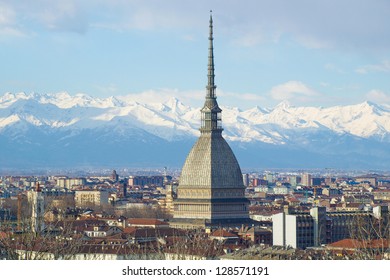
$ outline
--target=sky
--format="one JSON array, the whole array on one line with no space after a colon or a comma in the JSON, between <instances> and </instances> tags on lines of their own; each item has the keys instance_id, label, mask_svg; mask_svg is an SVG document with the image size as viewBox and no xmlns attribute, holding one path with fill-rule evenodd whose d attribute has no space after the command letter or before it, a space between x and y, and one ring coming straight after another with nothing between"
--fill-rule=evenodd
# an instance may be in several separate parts
<instances>
[{"instance_id":1,"label":"sky","mask_svg":"<svg viewBox=\"0 0 390 280\"><path fill-rule=\"evenodd\" d=\"M0 96L7 92L46 93L67 92L72 95L81 93L100 98L131 95L143 102L162 102L173 96L187 105L201 107L207 81L208 23L211 9L214 22L214 49L218 103L221 105L246 109L256 106L271 107L286 101L294 106L323 106L351 105L367 101L390 105L390 1L386 0L236 0L199 0L195 1L169 0L71 0L64 1L47 0L0 0Z\"/></svg>"}]
</instances>

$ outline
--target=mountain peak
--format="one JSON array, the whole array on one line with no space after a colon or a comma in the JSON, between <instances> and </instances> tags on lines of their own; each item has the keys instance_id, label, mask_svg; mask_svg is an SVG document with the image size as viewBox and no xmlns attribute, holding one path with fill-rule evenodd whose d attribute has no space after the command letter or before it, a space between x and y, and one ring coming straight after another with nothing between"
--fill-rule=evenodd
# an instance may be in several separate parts
<instances>
[{"instance_id":1,"label":"mountain peak","mask_svg":"<svg viewBox=\"0 0 390 280\"><path fill-rule=\"evenodd\" d=\"M163 104L166 106L173 112L175 113L182 114L189 110L191 108L189 107L184 105L180 100L175 97L171 97Z\"/></svg>"},{"instance_id":2,"label":"mountain peak","mask_svg":"<svg viewBox=\"0 0 390 280\"><path fill-rule=\"evenodd\" d=\"M373 113L377 115L381 115L385 110L382 107L375 103L367 100L360 104L357 105L361 108L362 112Z\"/></svg>"},{"instance_id":3,"label":"mountain peak","mask_svg":"<svg viewBox=\"0 0 390 280\"><path fill-rule=\"evenodd\" d=\"M97 163L101 157L97 150L127 149L129 153L136 151L150 159L155 159L155 155L151 156L149 147L157 147L161 144L173 147L173 153L179 153L180 141L193 139L199 135L200 110L185 105L176 97L170 98L163 103L151 103L143 102L131 97L112 96L105 98L98 98L83 94L71 95L65 92L51 94L25 93L14 94L9 92L0 97L0 134L2 142L2 152L8 152L8 158L2 155L1 160L7 165L18 153L24 157L20 160L26 160L26 153L17 151L35 150L49 148L46 152L50 155L66 146L63 156L72 156L76 153L89 153L90 159L98 156ZM323 153L325 157L351 154L355 161L361 153L367 153L369 157L367 164L371 164L373 155L377 154L379 158L389 150L390 140L390 107L381 106L369 101L354 105L323 108L313 107L291 107L287 101L283 101L273 108L263 109L257 106L248 110L240 110L236 108L223 107L223 116L226 139L236 146L248 147L248 151L254 147L267 147L262 152L267 153L268 148L275 151L303 149L299 154L317 155ZM390 151L387 159L383 158L376 161L386 163L390 157ZM148 142L154 145L145 147ZM371 149L378 149L374 154ZM80 148L80 142L85 146ZM94 146L97 142L101 146Z\"/></svg>"},{"instance_id":4,"label":"mountain peak","mask_svg":"<svg viewBox=\"0 0 390 280\"><path fill-rule=\"evenodd\" d=\"M279 103L279 104L275 106L275 109L287 109L291 107L292 107L289 101L287 100L283 100L283 101Z\"/></svg>"}]
</instances>

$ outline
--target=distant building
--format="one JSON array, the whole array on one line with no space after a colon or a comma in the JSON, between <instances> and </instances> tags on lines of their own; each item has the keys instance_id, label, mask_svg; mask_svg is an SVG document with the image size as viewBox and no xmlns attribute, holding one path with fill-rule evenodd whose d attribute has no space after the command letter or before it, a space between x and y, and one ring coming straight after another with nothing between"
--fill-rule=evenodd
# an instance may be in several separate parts
<instances>
[{"instance_id":1,"label":"distant building","mask_svg":"<svg viewBox=\"0 0 390 280\"><path fill-rule=\"evenodd\" d=\"M168 213L173 214L174 212L174 199L176 198L176 194L175 187L178 187L173 184L170 184L165 186L165 194L166 194L164 203L163 207Z\"/></svg>"},{"instance_id":2,"label":"distant building","mask_svg":"<svg viewBox=\"0 0 390 280\"><path fill-rule=\"evenodd\" d=\"M209 234L209 238L212 240L217 240L221 242L238 241L239 239L239 237L237 235L222 229L218 229Z\"/></svg>"},{"instance_id":3,"label":"distant building","mask_svg":"<svg viewBox=\"0 0 390 280\"><path fill-rule=\"evenodd\" d=\"M373 186L377 186L377 177L373 176L364 176L362 177L355 177L354 180L359 183L368 183Z\"/></svg>"},{"instance_id":4,"label":"distant building","mask_svg":"<svg viewBox=\"0 0 390 280\"><path fill-rule=\"evenodd\" d=\"M289 182L292 187L295 188L298 184L300 182L300 178L296 176L289 176L288 179Z\"/></svg>"},{"instance_id":5,"label":"distant building","mask_svg":"<svg viewBox=\"0 0 390 280\"><path fill-rule=\"evenodd\" d=\"M325 180L324 178L311 178L311 186L321 186L323 182L324 184Z\"/></svg>"},{"instance_id":6,"label":"distant building","mask_svg":"<svg viewBox=\"0 0 390 280\"><path fill-rule=\"evenodd\" d=\"M328 196L338 196L342 194L341 190L340 190L336 188L325 188L322 190L322 194Z\"/></svg>"},{"instance_id":7,"label":"distant building","mask_svg":"<svg viewBox=\"0 0 390 280\"><path fill-rule=\"evenodd\" d=\"M109 194L107 191L103 190L76 190L75 193L75 201L76 207L94 206L103 205L107 205L109 202Z\"/></svg>"},{"instance_id":8,"label":"distant building","mask_svg":"<svg viewBox=\"0 0 390 280\"><path fill-rule=\"evenodd\" d=\"M280 184L280 185L274 187L273 190L274 194L283 195L287 195L290 191L290 190L289 186Z\"/></svg>"},{"instance_id":9,"label":"distant building","mask_svg":"<svg viewBox=\"0 0 390 280\"><path fill-rule=\"evenodd\" d=\"M373 194L373 198L376 200L389 201L390 203L390 189L377 189L379 190L375 190L371 193Z\"/></svg>"},{"instance_id":10,"label":"distant building","mask_svg":"<svg viewBox=\"0 0 390 280\"><path fill-rule=\"evenodd\" d=\"M111 180L115 182L118 182L119 178L118 174L117 174L116 170L113 170L111 176Z\"/></svg>"},{"instance_id":11,"label":"distant building","mask_svg":"<svg viewBox=\"0 0 390 280\"><path fill-rule=\"evenodd\" d=\"M56 179L56 184L61 188L65 188L70 189L76 186L82 186L86 184L86 179L84 178L69 178L61 177Z\"/></svg>"},{"instance_id":12,"label":"distant building","mask_svg":"<svg viewBox=\"0 0 390 280\"><path fill-rule=\"evenodd\" d=\"M270 183L274 183L276 180L276 175L272 173L266 173L264 177L265 180Z\"/></svg>"},{"instance_id":13,"label":"distant building","mask_svg":"<svg viewBox=\"0 0 390 280\"><path fill-rule=\"evenodd\" d=\"M149 228L169 228L169 223L162 221L158 219L146 218L131 218L133 219L128 219L126 222L126 227Z\"/></svg>"},{"instance_id":14,"label":"distant building","mask_svg":"<svg viewBox=\"0 0 390 280\"><path fill-rule=\"evenodd\" d=\"M39 183L37 183L36 188L30 191L30 196L32 208L32 217L31 221L32 223L31 227L32 231L37 233L42 231L44 228L44 210L45 212L44 205L44 197L41 189Z\"/></svg>"},{"instance_id":15,"label":"distant building","mask_svg":"<svg viewBox=\"0 0 390 280\"><path fill-rule=\"evenodd\" d=\"M243 183L245 187L248 187L249 185L249 174L246 173L242 175L243 177Z\"/></svg>"},{"instance_id":16,"label":"distant building","mask_svg":"<svg viewBox=\"0 0 390 280\"><path fill-rule=\"evenodd\" d=\"M128 179L128 185L131 186L139 186L143 187L147 185L150 186L150 185L159 186L163 187L164 177L165 176L130 176Z\"/></svg>"},{"instance_id":17,"label":"distant building","mask_svg":"<svg viewBox=\"0 0 390 280\"><path fill-rule=\"evenodd\" d=\"M260 186L268 186L268 181L263 179L255 178L254 177L251 181L251 183L253 187Z\"/></svg>"},{"instance_id":18,"label":"distant building","mask_svg":"<svg viewBox=\"0 0 390 280\"><path fill-rule=\"evenodd\" d=\"M273 226L273 245L304 249L313 246L318 246L338 241L343 239L350 238L357 226L358 220L361 225L368 224L371 219L388 215L388 207L377 206L371 211L346 211L326 212L326 207L314 207L308 212L303 213L299 212L292 212L290 208L286 207L284 212L276 214L272 216Z\"/></svg>"},{"instance_id":19,"label":"distant building","mask_svg":"<svg viewBox=\"0 0 390 280\"><path fill-rule=\"evenodd\" d=\"M242 226L238 232L238 234L241 238L245 240L249 240L256 244L272 245L272 231L264 228L251 226L252 227L246 226Z\"/></svg>"},{"instance_id":20,"label":"distant building","mask_svg":"<svg viewBox=\"0 0 390 280\"><path fill-rule=\"evenodd\" d=\"M306 186L312 186L312 178L311 174L306 173L302 175L301 180L301 185Z\"/></svg>"}]
</instances>

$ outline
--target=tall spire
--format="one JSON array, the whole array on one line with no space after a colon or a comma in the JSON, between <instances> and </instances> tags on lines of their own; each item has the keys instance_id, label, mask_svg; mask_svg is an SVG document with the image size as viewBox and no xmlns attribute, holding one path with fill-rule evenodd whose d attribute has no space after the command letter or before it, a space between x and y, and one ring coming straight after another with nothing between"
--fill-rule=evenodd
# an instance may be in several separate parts
<instances>
[{"instance_id":1,"label":"tall spire","mask_svg":"<svg viewBox=\"0 0 390 280\"><path fill-rule=\"evenodd\" d=\"M208 57L208 78L207 93L207 97L210 98L215 98L215 91L216 87L214 81L215 76L214 71L214 63L213 42L213 26L212 11L210 11L209 30L209 47L208 52L209 50Z\"/></svg>"},{"instance_id":2,"label":"tall spire","mask_svg":"<svg viewBox=\"0 0 390 280\"><path fill-rule=\"evenodd\" d=\"M208 78L208 82L206 88L206 94L205 103L201 111L202 115L201 124L201 133L214 133L221 134L222 130L221 121L221 114L222 110L220 109L216 100L216 86L214 81L215 77L214 70L214 64L213 31L213 21L211 12L210 10L209 31L209 36L208 59L208 72L207 76Z\"/></svg>"}]
</instances>

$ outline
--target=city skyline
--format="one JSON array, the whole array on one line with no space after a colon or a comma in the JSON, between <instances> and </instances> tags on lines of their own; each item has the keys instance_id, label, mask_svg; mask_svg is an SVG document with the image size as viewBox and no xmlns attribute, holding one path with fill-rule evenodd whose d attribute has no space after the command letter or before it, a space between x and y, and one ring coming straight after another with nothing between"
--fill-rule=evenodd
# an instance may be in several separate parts
<instances>
[{"instance_id":1,"label":"city skyline","mask_svg":"<svg viewBox=\"0 0 390 280\"><path fill-rule=\"evenodd\" d=\"M0 95L0 260L132 260L126 268L121 268L122 276L167 275L187 275L266 276L280 274L273 263L268 269L267 260L390 260L390 171L386 163L390 157L390 94L386 80L390 65L385 53L389 39L382 37L390 5L381 0L373 6L362 0L359 6L321 1L314 4L303 0L266 2L211 1L206 3L220 8L216 24L212 9L208 19L208 44L201 44L199 15L206 5L203 0L195 5L174 0L158 1L61 1L37 0L38 6L24 0L16 3L0 0L0 52L6 66L0 73L0 87L13 87L15 91ZM166 268L176 260L235 260L233 266L223 264L215 268ZM207 57L207 67L199 67L199 57ZM201 75L205 77L205 90L198 90ZM163 266L158 269L149 269L148 262ZM32 94L16 89L31 88ZM338 105L358 101L356 105ZM205 103L198 109L201 98ZM259 82L259 75L267 82ZM52 89L68 87L60 91Z\"/></svg>"},{"instance_id":2,"label":"city skyline","mask_svg":"<svg viewBox=\"0 0 390 280\"><path fill-rule=\"evenodd\" d=\"M208 11L213 8L219 39L215 46L218 54L214 60L217 66L216 79L220 99L228 106L235 106L245 109L258 105L271 108L285 99L295 106L330 106L360 103L367 100L382 104L390 102L390 89L387 82L390 69L389 56L386 52L390 45L387 28L389 5L386 1L360 1L359 5L352 1L335 2L331 1L317 1L311 4L304 1L274 1L270 3L263 1L232 1L227 4L221 1L202 1L194 3L183 3L179 1L165 1L163 5L156 1L141 2L137 1L73 1L61 2L40 0L39 5L23 1L14 2L2 0L0 4L0 40L2 44L0 58L6 66L0 70L0 87L3 92L29 92L47 93L68 92L72 95L83 93L94 97L123 96L130 95L141 102L164 101L174 96L194 107L203 99L206 82L205 38L204 29Z\"/></svg>"}]
</instances>

